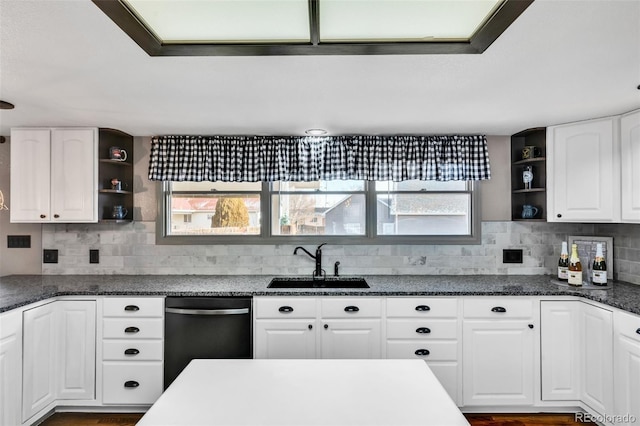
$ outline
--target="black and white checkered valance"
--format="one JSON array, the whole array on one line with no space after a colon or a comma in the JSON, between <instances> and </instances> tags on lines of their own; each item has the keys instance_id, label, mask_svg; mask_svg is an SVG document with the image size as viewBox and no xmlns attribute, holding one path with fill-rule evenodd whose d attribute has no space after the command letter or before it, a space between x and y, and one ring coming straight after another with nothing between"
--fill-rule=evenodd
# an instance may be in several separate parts
<instances>
[{"instance_id":1,"label":"black and white checkered valance","mask_svg":"<svg viewBox=\"0 0 640 426\"><path fill-rule=\"evenodd\" d=\"M490 166L485 136L368 136L362 135L329 137L267 136L160 136L152 138L149 174L149 180L168 181L214 181L237 182L281 181L354 180L384 180L401 181L414 179L443 181L458 180L485 180L490 178Z\"/></svg>"}]
</instances>

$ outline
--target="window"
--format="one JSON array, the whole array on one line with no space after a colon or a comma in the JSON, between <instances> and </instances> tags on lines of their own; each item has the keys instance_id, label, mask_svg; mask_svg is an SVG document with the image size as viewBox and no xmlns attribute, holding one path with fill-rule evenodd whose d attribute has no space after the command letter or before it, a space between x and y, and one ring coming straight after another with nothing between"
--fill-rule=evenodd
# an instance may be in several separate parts
<instances>
[{"instance_id":1,"label":"window","mask_svg":"<svg viewBox=\"0 0 640 426\"><path fill-rule=\"evenodd\" d=\"M424 244L479 243L479 220L474 213L477 195L477 183L462 181L429 181L379 182L334 180L335 181L254 183L198 182L165 182L161 184L163 201L156 241L161 244L214 244L218 243L257 244L326 242L344 244L387 244L391 243Z\"/></svg>"}]
</instances>

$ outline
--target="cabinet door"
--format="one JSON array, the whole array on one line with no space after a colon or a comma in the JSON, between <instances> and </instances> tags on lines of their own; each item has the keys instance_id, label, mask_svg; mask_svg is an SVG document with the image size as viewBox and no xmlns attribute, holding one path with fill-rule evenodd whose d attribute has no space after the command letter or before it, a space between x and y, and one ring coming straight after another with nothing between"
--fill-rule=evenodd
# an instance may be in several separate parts
<instances>
[{"instance_id":1,"label":"cabinet door","mask_svg":"<svg viewBox=\"0 0 640 426\"><path fill-rule=\"evenodd\" d=\"M53 221L66 222L97 222L97 129L54 129L52 133L51 156L51 212Z\"/></svg>"},{"instance_id":2,"label":"cabinet door","mask_svg":"<svg viewBox=\"0 0 640 426\"><path fill-rule=\"evenodd\" d=\"M21 377L22 347L21 342L21 314L18 312L11 312L0 315L0 425L18 425L22 423L20 410L21 404Z\"/></svg>"},{"instance_id":3,"label":"cabinet door","mask_svg":"<svg viewBox=\"0 0 640 426\"><path fill-rule=\"evenodd\" d=\"M59 323L58 330L60 353L60 361L58 365L58 390L57 399L95 399L95 382L96 310L96 301L60 301L56 302L59 313Z\"/></svg>"},{"instance_id":4,"label":"cabinet door","mask_svg":"<svg viewBox=\"0 0 640 426\"><path fill-rule=\"evenodd\" d=\"M56 367L57 363L56 326L56 315L55 302L23 311L23 421L27 420L35 414L46 407L55 400L56 392Z\"/></svg>"},{"instance_id":5,"label":"cabinet door","mask_svg":"<svg viewBox=\"0 0 640 426\"><path fill-rule=\"evenodd\" d=\"M47 222L51 220L50 211L50 129L12 129L11 134L11 173L10 192L11 196L10 207L10 222Z\"/></svg>"},{"instance_id":6,"label":"cabinet door","mask_svg":"<svg viewBox=\"0 0 640 426\"><path fill-rule=\"evenodd\" d=\"M294 319L292 320L257 320L255 323L255 358L290 359L312 359L316 358L316 323L315 319Z\"/></svg>"},{"instance_id":7,"label":"cabinet door","mask_svg":"<svg viewBox=\"0 0 640 426\"><path fill-rule=\"evenodd\" d=\"M621 214L623 222L640 222L640 110L639 110L621 117L621 192L622 210Z\"/></svg>"},{"instance_id":8,"label":"cabinet door","mask_svg":"<svg viewBox=\"0 0 640 426\"><path fill-rule=\"evenodd\" d=\"M381 357L381 320L376 319L342 320L337 319L333 320L322 320L321 339L321 358L342 359L352 358L355 359L375 359Z\"/></svg>"},{"instance_id":9,"label":"cabinet door","mask_svg":"<svg viewBox=\"0 0 640 426\"><path fill-rule=\"evenodd\" d=\"M617 142L619 118L607 118L547 128L547 156L548 208L550 213L547 217L547 221L570 222L590 221L595 222L618 222L620 217L619 156L619 143Z\"/></svg>"},{"instance_id":10,"label":"cabinet door","mask_svg":"<svg viewBox=\"0 0 640 426\"><path fill-rule=\"evenodd\" d=\"M613 405L613 317L612 312L583 302L582 307L582 322L582 401L601 414L611 413Z\"/></svg>"},{"instance_id":11,"label":"cabinet door","mask_svg":"<svg viewBox=\"0 0 640 426\"><path fill-rule=\"evenodd\" d=\"M580 340L581 301L541 301L541 356L542 400L580 400L581 359L582 355Z\"/></svg>"},{"instance_id":12,"label":"cabinet door","mask_svg":"<svg viewBox=\"0 0 640 426\"><path fill-rule=\"evenodd\" d=\"M464 405L533 405L534 383L534 338L535 330L530 329L527 321L505 320L485 321L465 320L463 327L463 397Z\"/></svg>"},{"instance_id":13,"label":"cabinet door","mask_svg":"<svg viewBox=\"0 0 640 426\"><path fill-rule=\"evenodd\" d=\"M640 316L637 316L620 312L616 312L615 321L615 388L614 392L615 400L615 414L623 416L633 416L640 425Z\"/></svg>"}]
</instances>

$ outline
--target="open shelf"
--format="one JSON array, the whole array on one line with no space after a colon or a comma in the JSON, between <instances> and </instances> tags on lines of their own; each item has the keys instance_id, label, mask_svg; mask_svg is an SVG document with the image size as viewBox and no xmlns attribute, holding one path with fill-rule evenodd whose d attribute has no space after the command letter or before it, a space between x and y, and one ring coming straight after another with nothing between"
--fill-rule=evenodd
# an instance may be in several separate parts
<instances>
[{"instance_id":1,"label":"open shelf","mask_svg":"<svg viewBox=\"0 0 640 426\"><path fill-rule=\"evenodd\" d=\"M514 134L511 138L511 220L516 221L546 221L546 128L534 128ZM533 174L532 189L524 189L522 177L525 166L531 167ZM538 212L534 218L522 218L523 205L531 205L537 208ZM523 159L522 155L524 146L532 146L537 148L538 157Z\"/></svg>"},{"instance_id":2,"label":"open shelf","mask_svg":"<svg viewBox=\"0 0 640 426\"><path fill-rule=\"evenodd\" d=\"M134 201L133 184L133 137L119 130L99 128L99 151L98 193L99 223L115 223L120 224L133 222ZM115 146L127 151L127 161L113 160L109 158L110 148ZM115 205L122 205L127 211L127 216L122 219L113 219L112 214ZM111 181L115 178L122 182L122 187L127 189L116 190L112 188Z\"/></svg>"}]
</instances>

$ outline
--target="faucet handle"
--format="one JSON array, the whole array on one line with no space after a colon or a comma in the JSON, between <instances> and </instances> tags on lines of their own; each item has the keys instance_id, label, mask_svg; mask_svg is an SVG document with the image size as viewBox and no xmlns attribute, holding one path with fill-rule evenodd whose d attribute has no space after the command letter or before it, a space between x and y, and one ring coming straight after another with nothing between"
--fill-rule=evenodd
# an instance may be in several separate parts
<instances>
[{"instance_id":1,"label":"faucet handle","mask_svg":"<svg viewBox=\"0 0 640 426\"><path fill-rule=\"evenodd\" d=\"M320 250L322 246L326 245L328 243L323 243L319 245L316 250Z\"/></svg>"}]
</instances>

